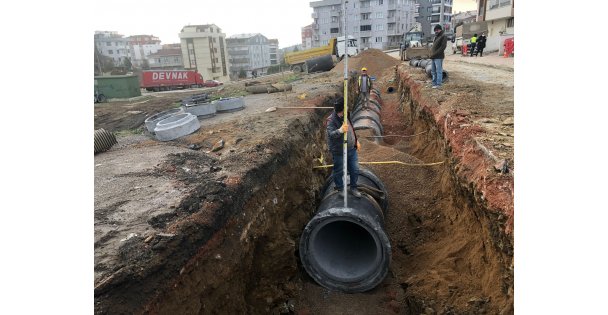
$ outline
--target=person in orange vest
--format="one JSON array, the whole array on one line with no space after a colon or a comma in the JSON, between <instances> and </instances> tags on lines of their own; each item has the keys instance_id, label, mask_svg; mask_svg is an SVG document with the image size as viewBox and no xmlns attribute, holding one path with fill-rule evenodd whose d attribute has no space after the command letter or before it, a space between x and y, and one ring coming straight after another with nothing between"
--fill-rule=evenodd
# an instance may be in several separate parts
<instances>
[{"instance_id":1,"label":"person in orange vest","mask_svg":"<svg viewBox=\"0 0 608 315\"><path fill-rule=\"evenodd\" d=\"M367 103L369 99L369 94L371 90L372 86L372 81L368 75L367 73L367 69L368 68L364 67L361 70L361 76L359 76L358 83L359 96L364 98L364 106L367 106Z\"/></svg>"}]
</instances>

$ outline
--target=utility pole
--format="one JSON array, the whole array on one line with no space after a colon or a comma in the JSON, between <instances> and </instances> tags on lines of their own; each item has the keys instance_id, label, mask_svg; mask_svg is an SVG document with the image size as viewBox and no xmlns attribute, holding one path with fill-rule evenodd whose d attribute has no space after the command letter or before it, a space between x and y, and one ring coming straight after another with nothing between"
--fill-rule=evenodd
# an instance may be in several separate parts
<instances>
[{"instance_id":1,"label":"utility pole","mask_svg":"<svg viewBox=\"0 0 608 315\"><path fill-rule=\"evenodd\" d=\"M345 54L344 59L344 107L343 111L344 115L344 124L348 124L348 48L347 25L347 5L348 1L344 1L343 20L344 51ZM348 130L344 133L343 152L343 167L344 207L348 207L347 200L348 195L347 190L348 183L347 182L347 150ZM339 53L339 44L337 41L338 49ZM355 127L349 126L350 129Z\"/></svg>"}]
</instances>

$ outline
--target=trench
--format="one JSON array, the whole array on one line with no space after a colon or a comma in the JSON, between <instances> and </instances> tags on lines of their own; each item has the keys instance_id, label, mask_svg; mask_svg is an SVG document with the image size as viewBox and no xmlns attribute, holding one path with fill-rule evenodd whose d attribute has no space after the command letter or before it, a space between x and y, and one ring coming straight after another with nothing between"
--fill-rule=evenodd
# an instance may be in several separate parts
<instances>
[{"instance_id":1,"label":"trench","mask_svg":"<svg viewBox=\"0 0 608 315\"><path fill-rule=\"evenodd\" d=\"M298 246L303 229L315 213L321 200L321 189L329 174L329 170L312 170L313 161L323 155L327 156L323 123L324 117L315 114L302 128L305 135L285 146L285 158L245 204L240 212L232 216L188 264L167 290L146 307L144 313L175 314L508 314L513 313L513 258L512 243L501 233L501 222L480 203L468 185L459 182L449 147L432 120L419 110L407 86L401 83L393 83L379 86L382 93L382 116L394 118L384 125L384 134L420 135L412 138L388 138L384 141L362 140L363 146L359 161L397 160L414 164L442 161L447 162L433 167L368 166L382 180L388 191L390 201L385 223L392 247L392 259L388 274L378 286L366 292L347 294L322 288L308 275L301 264ZM384 72L397 82L402 82L394 72ZM389 85L394 88L392 93L385 92Z\"/></svg>"}]
</instances>

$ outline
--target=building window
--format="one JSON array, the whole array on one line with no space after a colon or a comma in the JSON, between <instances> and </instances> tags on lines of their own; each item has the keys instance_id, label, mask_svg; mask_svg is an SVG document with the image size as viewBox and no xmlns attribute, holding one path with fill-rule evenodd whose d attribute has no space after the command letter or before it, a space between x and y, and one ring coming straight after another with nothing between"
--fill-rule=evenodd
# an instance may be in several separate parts
<instances>
[{"instance_id":1,"label":"building window","mask_svg":"<svg viewBox=\"0 0 608 315\"><path fill-rule=\"evenodd\" d=\"M361 20L368 20L370 16L370 13L365 13L361 14Z\"/></svg>"},{"instance_id":2,"label":"building window","mask_svg":"<svg viewBox=\"0 0 608 315\"><path fill-rule=\"evenodd\" d=\"M378 0L377 3L378 1L378 5L383 5L383 0Z\"/></svg>"},{"instance_id":3,"label":"building window","mask_svg":"<svg viewBox=\"0 0 608 315\"><path fill-rule=\"evenodd\" d=\"M499 0L500 4L499 6L501 7L506 6L511 4L511 1L509 0L500 0L500 2Z\"/></svg>"},{"instance_id":4,"label":"building window","mask_svg":"<svg viewBox=\"0 0 608 315\"><path fill-rule=\"evenodd\" d=\"M334 16L331 17L331 22L333 23L338 22L338 17Z\"/></svg>"},{"instance_id":5,"label":"building window","mask_svg":"<svg viewBox=\"0 0 608 315\"><path fill-rule=\"evenodd\" d=\"M106 42L106 46L111 46L111 42Z\"/></svg>"},{"instance_id":6,"label":"building window","mask_svg":"<svg viewBox=\"0 0 608 315\"><path fill-rule=\"evenodd\" d=\"M108 54L112 55L113 54L113 50L108 50Z\"/></svg>"},{"instance_id":7,"label":"building window","mask_svg":"<svg viewBox=\"0 0 608 315\"><path fill-rule=\"evenodd\" d=\"M514 27L514 18L512 17L508 19L507 22L507 27L509 28Z\"/></svg>"},{"instance_id":8,"label":"building window","mask_svg":"<svg viewBox=\"0 0 608 315\"><path fill-rule=\"evenodd\" d=\"M331 28L330 31L330 33L339 33L339 28Z\"/></svg>"},{"instance_id":9,"label":"building window","mask_svg":"<svg viewBox=\"0 0 608 315\"><path fill-rule=\"evenodd\" d=\"M362 43L369 43L369 37L362 37L361 40Z\"/></svg>"},{"instance_id":10,"label":"building window","mask_svg":"<svg viewBox=\"0 0 608 315\"><path fill-rule=\"evenodd\" d=\"M489 10L491 10L497 8L498 8L499 2L499 0L490 0L489 3Z\"/></svg>"},{"instance_id":11,"label":"building window","mask_svg":"<svg viewBox=\"0 0 608 315\"><path fill-rule=\"evenodd\" d=\"M376 18L383 18L383 12L377 12L376 14Z\"/></svg>"},{"instance_id":12,"label":"building window","mask_svg":"<svg viewBox=\"0 0 608 315\"><path fill-rule=\"evenodd\" d=\"M375 40L376 43L381 43L382 41L382 37L376 37Z\"/></svg>"},{"instance_id":13,"label":"building window","mask_svg":"<svg viewBox=\"0 0 608 315\"><path fill-rule=\"evenodd\" d=\"M384 30L384 25L382 24L377 24L376 27L376 31L380 31Z\"/></svg>"},{"instance_id":14,"label":"building window","mask_svg":"<svg viewBox=\"0 0 608 315\"><path fill-rule=\"evenodd\" d=\"M361 25L360 27L360 31L371 31L372 27L371 25Z\"/></svg>"}]
</instances>

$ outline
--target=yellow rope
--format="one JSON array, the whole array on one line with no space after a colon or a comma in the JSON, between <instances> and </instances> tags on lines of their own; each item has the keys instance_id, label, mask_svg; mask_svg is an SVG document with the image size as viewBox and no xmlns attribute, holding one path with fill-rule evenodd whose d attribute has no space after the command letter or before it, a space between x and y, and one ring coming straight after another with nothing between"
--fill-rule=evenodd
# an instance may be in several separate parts
<instances>
[{"instance_id":1,"label":"yellow rope","mask_svg":"<svg viewBox=\"0 0 608 315\"><path fill-rule=\"evenodd\" d=\"M439 165L444 163L444 161L431 163L418 164L414 164L406 163L398 161L377 161L375 162L359 162L359 164L368 164L377 165L392 164L396 164L408 166L430 166ZM312 168L326 168L333 167L333 163L328 165L315 166Z\"/></svg>"}]
</instances>

